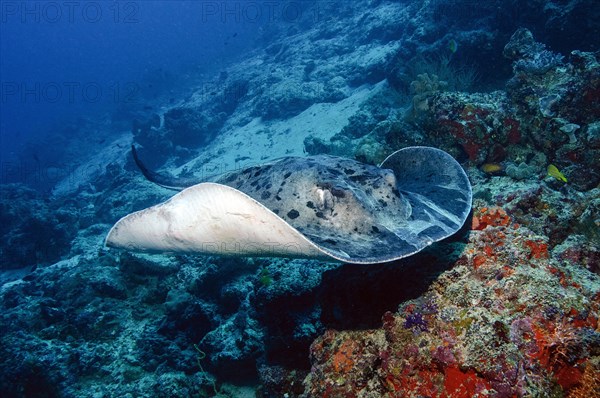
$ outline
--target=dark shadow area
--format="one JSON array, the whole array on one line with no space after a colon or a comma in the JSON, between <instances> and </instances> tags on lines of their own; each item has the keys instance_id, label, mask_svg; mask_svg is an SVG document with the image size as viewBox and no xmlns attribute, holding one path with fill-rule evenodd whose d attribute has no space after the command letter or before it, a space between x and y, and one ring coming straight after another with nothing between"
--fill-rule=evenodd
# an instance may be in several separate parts
<instances>
[{"instance_id":1,"label":"dark shadow area","mask_svg":"<svg viewBox=\"0 0 600 398\"><path fill-rule=\"evenodd\" d=\"M430 286L444 271L449 270L461 255L468 240L472 216L471 212L464 226L454 235L434 244L416 255L390 263L365 265L345 264L337 268L323 273L321 283L314 291L303 293L293 297L287 296L273 300L256 303L259 318L267 329L265 344L265 361L269 366L280 365L290 369L310 369L309 348L313 340L327 329L348 330L361 330L381 327L381 318L386 311L396 312L400 304L408 300L415 299L424 294ZM307 324L314 329L302 333Z\"/></svg>"},{"instance_id":2,"label":"dark shadow area","mask_svg":"<svg viewBox=\"0 0 600 398\"><path fill-rule=\"evenodd\" d=\"M373 265L346 264L338 269L325 272L317 296L317 300L321 307L321 320L325 328L353 330L377 328L381 326L381 317L387 311L395 312L401 303L423 295L440 274L451 268L461 254L468 238L468 231L461 231L454 236L437 243L417 254L410 257L389 263ZM469 219L466 224L470 225Z\"/></svg>"},{"instance_id":3,"label":"dark shadow area","mask_svg":"<svg viewBox=\"0 0 600 398\"><path fill-rule=\"evenodd\" d=\"M386 311L396 312L400 303L422 296L440 274L451 268L461 254L465 244L445 241L438 243L411 257L389 263L369 266L353 264L347 264L335 270L323 273L323 281L317 294L317 299L321 306L321 320L326 329L350 329L355 330L376 328L381 327L381 317Z\"/></svg>"}]
</instances>

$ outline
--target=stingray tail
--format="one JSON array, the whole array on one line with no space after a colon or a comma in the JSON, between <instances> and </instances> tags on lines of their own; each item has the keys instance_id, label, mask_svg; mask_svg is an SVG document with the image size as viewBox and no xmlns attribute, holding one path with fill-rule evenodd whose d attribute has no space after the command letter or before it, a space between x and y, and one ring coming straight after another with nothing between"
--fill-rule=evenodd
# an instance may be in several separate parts
<instances>
[{"instance_id":1,"label":"stingray tail","mask_svg":"<svg viewBox=\"0 0 600 398\"><path fill-rule=\"evenodd\" d=\"M201 182L200 180L185 178L177 178L172 176L164 175L158 173L148 169L139 157L136 149L133 144L131 147L133 157L136 164L146 179L162 187L173 190L180 191L186 188Z\"/></svg>"}]
</instances>

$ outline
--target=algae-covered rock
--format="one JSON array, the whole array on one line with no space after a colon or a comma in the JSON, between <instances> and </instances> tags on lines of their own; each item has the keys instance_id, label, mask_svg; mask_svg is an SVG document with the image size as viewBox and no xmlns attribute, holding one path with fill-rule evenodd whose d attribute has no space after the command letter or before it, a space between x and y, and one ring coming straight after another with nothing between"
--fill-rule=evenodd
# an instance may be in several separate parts
<instances>
[{"instance_id":1,"label":"algae-covered rock","mask_svg":"<svg viewBox=\"0 0 600 398\"><path fill-rule=\"evenodd\" d=\"M69 252L69 246L76 233L78 216L76 210L71 204L67 204L62 207L57 203L50 203L34 190L18 184L1 185L0 192L0 270L14 269L27 266L33 267L58 261L61 257Z\"/></svg>"}]
</instances>

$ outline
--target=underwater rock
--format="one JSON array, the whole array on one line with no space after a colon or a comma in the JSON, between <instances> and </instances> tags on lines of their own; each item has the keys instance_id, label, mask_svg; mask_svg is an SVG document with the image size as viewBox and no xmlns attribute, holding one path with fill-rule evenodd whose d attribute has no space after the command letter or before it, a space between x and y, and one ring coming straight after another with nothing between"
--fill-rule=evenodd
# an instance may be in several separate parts
<instances>
[{"instance_id":1,"label":"underwater rock","mask_svg":"<svg viewBox=\"0 0 600 398\"><path fill-rule=\"evenodd\" d=\"M486 162L499 162L504 160L505 151L498 152L495 147L499 146L508 149L512 146L520 143L522 139L522 127L517 117L512 111L509 99L506 94L500 91L489 93L467 93L449 92L439 93L430 99L430 110L420 118L426 127L424 134L426 140L432 140L438 146L446 149L452 153L456 153L459 149L462 156L454 155L461 159L467 158L476 165L480 165Z\"/></svg>"},{"instance_id":2,"label":"underwater rock","mask_svg":"<svg viewBox=\"0 0 600 398\"><path fill-rule=\"evenodd\" d=\"M538 57L539 53L547 54L542 45L533 41L528 33L529 44L525 46L524 52L533 51L534 55L525 55L527 62L542 63L543 58L548 62L538 68L518 68L515 62L515 76L507 84L507 91L516 108L525 138L531 146L545 153L551 162L556 162L559 168L565 168L570 165L577 164L587 169L593 169L592 158L598 158L600 154L593 144L594 138L583 134L575 134L576 130L592 126L600 115L598 96L600 92L600 64L597 59L597 54L573 51L568 63L564 64L555 57L554 62L548 61L548 57ZM594 186L594 183L586 185L578 184L578 189L587 190Z\"/></svg>"},{"instance_id":3,"label":"underwater rock","mask_svg":"<svg viewBox=\"0 0 600 398\"><path fill-rule=\"evenodd\" d=\"M134 120L132 130L135 142L139 143L143 148L141 151L145 157L151 160L150 166L156 168L163 165L170 152L176 151L179 158L186 158L190 156L189 150L206 145L216 136L228 116L234 112L241 100L248 92L249 83L245 80L239 79L224 83L214 84L204 84L182 105L171 107L162 115L152 114L148 120Z\"/></svg>"},{"instance_id":4,"label":"underwater rock","mask_svg":"<svg viewBox=\"0 0 600 398\"><path fill-rule=\"evenodd\" d=\"M166 112L164 116L164 124L165 134L174 145L191 148L194 148L207 143L214 137L225 120L225 115L218 112L207 111L201 107L177 107Z\"/></svg>"},{"instance_id":5,"label":"underwater rock","mask_svg":"<svg viewBox=\"0 0 600 398\"><path fill-rule=\"evenodd\" d=\"M342 88L335 85L326 85L316 82L296 82L287 80L270 85L255 102L255 112L266 120L280 119L284 119L295 116L303 111L313 104L323 102L336 102L342 100L345 96Z\"/></svg>"},{"instance_id":6,"label":"underwater rock","mask_svg":"<svg viewBox=\"0 0 600 398\"><path fill-rule=\"evenodd\" d=\"M255 364L258 357L262 354L264 333L261 325L241 310L215 329L205 335L199 345L200 349L206 353L212 372L217 376L240 382L251 380L256 377L256 369Z\"/></svg>"},{"instance_id":7,"label":"underwater rock","mask_svg":"<svg viewBox=\"0 0 600 398\"><path fill-rule=\"evenodd\" d=\"M589 220L584 219L581 225L576 229L582 234L571 235L560 244L555 247L552 252L555 257L562 261L567 262L575 267L583 267L599 276L600 274L600 234L599 227L595 225L590 225Z\"/></svg>"},{"instance_id":8,"label":"underwater rock","mask_svg":"<svg viewBox=\"0 0 600 398\"><path fill-rule=\"evenodd\" d=\"M513 69L516 75L523 74L543 75L550 70L562 65L564 57L560 54L554 53L546 49L545 45L535 41L530 31L524 28L519 28L513 35L505 48L503 53L505 57L513 60Z\"/></svg>"},{"instance_id":9,"label":"underwater rock","mask_svg":"<svg viewBox=\"0 0 600 398\"><path fill-rule=\"evenodd\" d=\"M514 32L509 41L504 48L503 53L504 57L514 61L522 58L526 56L530 53L536 50L539 45L536 48L536 43L531 32L525 28L520 28Z\"/></svg>"},{"instance_id":10,"label":"underwater rock","mask_svg":"<svg viewBox=\"0 0 600 398\"><path fill-rule=\"evenodd\" d=\"M584 369L598 359L596 354L590 355L591 346L600 338L597 330L598 310L597 291L600 279L577 266L565 266L551 257L543 237L533 235L525 228L512 225L510 218L504 222L472 231L468 244L453 269L443 272L421 298L404 303L396 313L388 312L383 315L381 328L361 331L327 331L311 345L312 372L305 380L306 396L345 395L458 397L473 396L487 390L491 397L508 397L518 395L549 395L557 389L565 394L583 384ZM578 298L570 303L559 298L565 293ZM516 245L507 242L521 242Z\"/></svg>"},{"instance_id":11,"label":"underwater rock","mask_svg":"<svg viewBox=\"0 0 600 398\"><path fill-rule=\"evenodd\" d=\"M387 154L387 150L386 146L379 141L373 138L369 137L362 140L355 150L355 156L359 161L370 164L379 164L386 158Z\"/></svg>"},{"instance_id":12,"label":"underwater rock","mask_svg":"<svg viewBox=\"0 0 600 398\"><path fill-rule=\"evenodd\" d=\"M259 368L260 381L261 385L256 393L257 398L283 397L294 398L300 397L304 392L304 387L302 383L308 372L301 370L293 370L280 366L268 366L264 365Z\"/></svg>"},{"instance_id":13,"label":"underwater rock","mask_svg":"<svg viewBox=\"0 0 600 398\"><path fill-rule=\"evenodd\" d=\"M546 96L539 98L539 108L542 115L548 118L553 117L556 113L552 108L556 105L561 98L559 94L551 94Z\"/></svg>"},{"instance_id":14,"label":"underwater rock","mask_svg":"<svg viewBox=\"0 0 600 398\"><path fill-rule=\"evenodd\" d=\"M77 211L71 203L50 203L35 191L21 184L5 184L1 186L0 203L0 271L25 267L34 267L55 262L68 253L70 244L77 231L78 219Z\"/></svg>"},{"instance_id":15,"label":"underwater rock","mask_svg":"<svg viewBox=\"0 0 600 398\"><path fill-rule=\"evenodd\" d=\"M533 177L540 172L539 168L529 165L523 162L522 162L517 165L511 164L507 165L505 170L507 175L517 180L521 180Z\"/></svg>"},{"instance_id":16,"label":"underwater rock","mask_svg":"<svg viewBox=\"0 0 600 398\"><path fill-rule=\"evenodd\" d=\"M600 245L600 193L600 189L596 187L596 194L594 198L587 203L585 209L579 218L579 225L577 229L582 233L588 237L588 238L593 244ZM600 262L598 265L600 268Z\"/></svg>"},{"instance_id":17,"label":"underwater rock","mask_svg":"<svg viewBox=\"0 0 600 398\"><path fill-rule=\"evenodd\" d=\"M576 178L571 182L576 189L584 191L594 188L600 179L595 170L595 164L600 157L600 149L597 144L595 123L600 114L598 95L600 91L600 64L595 53L573 52L568 63L556 59L545 63L547 51L542 44L536 42L529 31L521 29L517 31L505 49L505 55L514 60L524 59L538 66L516 67L514 76L507 84L506 91L497 91L489 93L470 93L427 91L427 87L439 89L433 82L417 82L414 86L426 94L416 94L417 107L413 101L413 110L419 109L418 124L422 130L424 140L444 149L460 160L467 158L476 165L509 161L515 164L527 163L527 158L540 153L562 170L574 169L575 177L587 176L580 180ZM508 174L516 178L524 178L535 171L525 171L525 166L507 166Z\"/></svg>"},{"instance_id":18,"label":"underwater rock","mask_svg":"<svg viewBox=\"0 0 600 398\"><path fill-rule=\"evenodd\" d=\"M600 121L592 123L590 123L587 128L587 141L592 148L596 149L600 149Z\"/></svg>"}]
</instances>

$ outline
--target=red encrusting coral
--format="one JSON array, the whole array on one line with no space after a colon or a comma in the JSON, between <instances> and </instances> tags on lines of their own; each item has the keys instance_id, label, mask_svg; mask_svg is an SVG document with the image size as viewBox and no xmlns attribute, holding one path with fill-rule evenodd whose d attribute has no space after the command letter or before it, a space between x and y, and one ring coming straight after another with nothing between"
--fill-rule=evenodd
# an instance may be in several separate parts
<instances>
[{"instance_id":1,"label":"red encrusting coral","mask_svg":"<svg viewBox=\"0 0 600 398\"><path fill-rule=\"evenodd\" d=\"M573 297L581 297L584 281L553 258L546 240L521 226L513 224L510 215L500 207L474 209L474 220L469 242L452 270L443 273L424 296L402 305L397 313L387 312L382 316L382 329L359 332L329 331L314 343L311 352L313 370L305 382L309 396L345 397L367 395L389 398L404 397L458 398L481 397L507 398L553 394L559 397L581 389L586 379L585 373L594 357L590 357L588 336L598 331L598 314L600 307L600 292L590 299L569 302L552 299L561 288Z\"/></svg>"},{"instance_id":2,"label":"red encrusting coral","mask_svg":"<svg viewBox=\"0 0 600 398\"><path fill-rule=\"evenodd\" d=\"M507 215L506 211L499 207L494 207L490 208L486 207L475 210L472 221L472 230L483 230L489 226L507 226L511 223L511 218Z\"/></svg>"}]
</instances>

